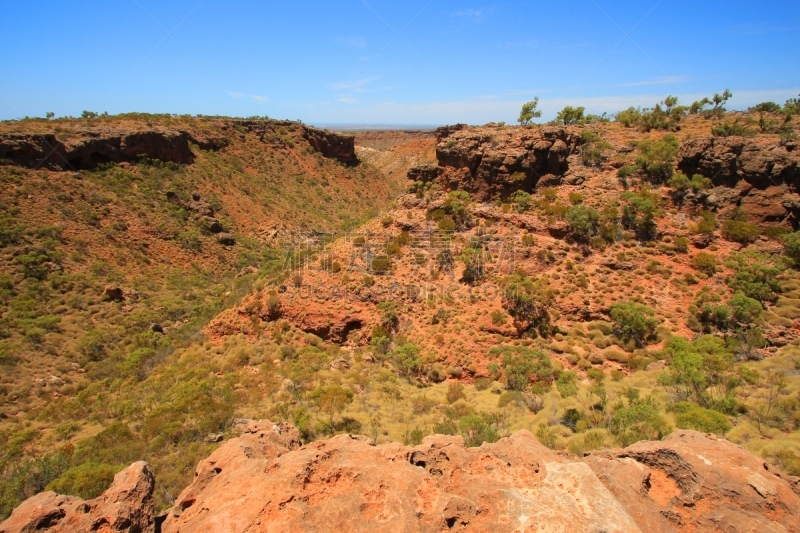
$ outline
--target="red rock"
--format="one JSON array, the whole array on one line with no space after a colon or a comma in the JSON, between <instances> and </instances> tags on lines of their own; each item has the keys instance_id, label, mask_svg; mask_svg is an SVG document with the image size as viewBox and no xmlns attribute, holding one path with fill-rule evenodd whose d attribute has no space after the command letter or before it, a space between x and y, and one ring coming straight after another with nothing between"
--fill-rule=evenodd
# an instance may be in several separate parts
<instances>
[{"instance_id":1,"label":"red rock","mask_svg":"<svg viewBox=\"0 0 800 533\"><path fill-rule=\"evenodd\" d=\"M599 478L628 510L643 530L653 533L681 531L715 531L738 532L763 531L800 531L800 498L793 490L791 482L768 469L763 460L726 440L694 431L678 430L663 440L656 442L639 442L623 450L591 453L585 460Z\"/></svg>"},{"instance_id":2,"label":"red rock","mask_svg":"<svg viewBox=\"0 0 800 533\"><path fill-rule=\"evenodd\" d=\"M14 510L9 518L0 525L0 533L31 533L36 532L61 533L86 532L90 531L107 532L151 533L155 530L153 501L152 497L155 481L151 468L147 463L137 462L117 474L110 488L96 499L87 501L75 497L58 495L53 492L43 492L27 500Z\"/></svg>"}]
</instances>

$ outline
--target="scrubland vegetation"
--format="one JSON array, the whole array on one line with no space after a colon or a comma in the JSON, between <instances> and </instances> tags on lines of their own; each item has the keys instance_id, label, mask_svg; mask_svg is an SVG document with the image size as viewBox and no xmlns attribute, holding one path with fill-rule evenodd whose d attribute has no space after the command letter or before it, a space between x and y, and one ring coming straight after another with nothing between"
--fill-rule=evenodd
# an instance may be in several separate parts
<instances>
[{"instance_id":1,"label":"scrubland vegetation","mask_svg":"<svg viewBox=\"0 0 800 533\"><path fill-rule=\"evenodd\" d=\"M756 452L787 473L800 476L800 339L775 334L791 330L800 316L800 234L783 227L752 224L739 209L722 218L693 199L713 187L707 175L688 176L676 168L680 128L689 120L707 118L717 137L742 128L724 112L728 91L684 108L671 96L651 109L628 109L613 117L585 115L584 108L564 108L556 121L563 125L610 124L624 133L648 133L622 150L615 150L602 129L583 130L578 158L583 167L618 179L619 190L540 187L478 206L465 191L442 192L436 184L417 182L410 189L419 199L438 202L420 216L437 231L455 235L461 250L451 260L457 284L470 287L491 284L499 289L496 301L431 298L414 307L403 299L369 302L377 318L364 333L365 342L332 342L307 332L286 317L286 286L302 287L313 274L284 271L286 254L261 240L254 219L296 212L298 227L349 228L377 212L389 199L350 194L377 181L374 169L344 166L321 158L292 141L314 176L283 152L251 150L246 141L235 150L204 152L190 168L142 160L133 169L112 165L74 175L0 166L0 310L0 519L24 498L46 488L87 498L99 495L116 472L140 458L155 465L157 507L166 509L191 479L196 463L241 428L240 419L263 418L292 422L306 442L340 433L363 433L376 442L397 441L417 445L429 433L462 434L468 447L493 442L522 428L531 431L546 447L576 453L664 437L676 427L715 433ZM327 277L350 287L368 289L393 279L419 281L411 267L423 263L407 230L398 229L382 254L371 258L371 274L355 276L334 256L315 257ZM558 236L513 228L525 268L500 273L486 243L509 234L519 216L564 230ZM222 246L195 216L163 197L169 189L186 198L196 189L213 206L224 226L236 234L236 246ZM781 106L762 104L749 112L753 133L792 138L797 101ZM368 228L397 229L395 222L412 211L395 205ZM227 308L248 325L242 331L211 320ZM519 122L527 127L539 114L536 100L522 110ZM105 290L121 286L124 300Z\"/></svg>"}]
</instances>

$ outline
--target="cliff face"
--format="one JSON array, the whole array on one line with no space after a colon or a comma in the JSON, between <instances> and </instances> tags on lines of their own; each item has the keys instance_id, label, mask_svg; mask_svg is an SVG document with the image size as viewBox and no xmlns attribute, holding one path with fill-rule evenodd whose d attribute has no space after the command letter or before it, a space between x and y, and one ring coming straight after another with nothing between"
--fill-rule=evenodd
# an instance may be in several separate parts
<instances>
[{"instance_id":1,"label":"cliff face","mask_svg":"<svg viewBox=\"0 0 800 533\"><path fill-rule=\"evenodd\" d=\"M343 435L301 447L297 430L290 425L252 421L241 437L230 440L197 466L194 482L180 494L173 508L158 518L152 517L152 480L146 466L138 463L117 475L111 488L97 500L84 502L46 492L22 504L0 528L1 533L32 531L161 531L165 533L192 532L318 531L421 532L458 531L586 531L671 533L688 531L800 531L800 487L798 481L767 469L763 461L725 440L692 431L679 431L659 442L641 442L623 450L594 452L581 459L552 452L525 430L495 443L467 449L461 437L434 435L412 448L393 443L375 447L367 437Z\"/></svg>"},{"instance_id":2,"label":"cliff face","mask_svg":"<svg viewBox=\"0 0 800 533\"><path fill-rule=\"evenodd\" d=\"M568 156L573 153L579 141L578 137L564 128L552 127L524 129L467 128L461 125L440 128L436 131L437 141L436 154L439 165L411 169L409 179L424 181L437 181L447 188L469 191L478 201L486 201L505 196L516 190L531 190L537 185L558 185L569 172ZM567 182L573 184L575 180L567 178Z\"/></svg>"},{"instance_id":3,"label":"cliff face","mask_svg":"<svg viewBox=\"0 0 800 533\"><path fill-rule=\"evenodd\" d=\"M697 196L699 201L724 216L738 206L753 223L780 223L787 220L796 225L800 211L800 196L797 191L800 184L800 156L793 142L783 143L738 137L717 138L713 137L701 137L686 140L681 147L678 168L689 176L699 173L711 179L716 187Z\"/></svg>"},{"instance_id":4,"label":"cliff face","mask_svg":"<svg viewBox=\"0 0 800 533\"><path fill-rule=\"evenodd\" d=\"M53 133L0 133L0 159L4 159L13 164L37 169L42 168L54 170L77 170L95 167L99 164L129 162L134 163L141 157L182 164L193 164L195 157L190 147L190 143L206 150L220 150L229 144L228 136L234 135L243 130L260 134L262 141L276 140L278 144L286 144L276 132L282 128L297 128L297 123L272 121L233 120L214 135L198 132L175 129L159 128L132 131L118 128L85 126L57 135ZM353 136L301 126L301 134L314 150L329 158L333 158L350 165L357 165Z\"/></svg>"},{"instance_id":5,"label":"cliff face","mask_svg":"<svg viewBox=\"0 0 800 533\"><path fill-rule=\"evenodd\" d=\"M188 133L181 131L151 131L133 132L107 130L100 132L87 132L62 142L53 134L0 134L0 157L18 165L34 168L46 168L54 170L76 170L95 167L99 164L113 162L131 162L143 156L163 161L184 164L190 164L195 160L188 143L191 139Z\"/></svg>"}]
</instances>

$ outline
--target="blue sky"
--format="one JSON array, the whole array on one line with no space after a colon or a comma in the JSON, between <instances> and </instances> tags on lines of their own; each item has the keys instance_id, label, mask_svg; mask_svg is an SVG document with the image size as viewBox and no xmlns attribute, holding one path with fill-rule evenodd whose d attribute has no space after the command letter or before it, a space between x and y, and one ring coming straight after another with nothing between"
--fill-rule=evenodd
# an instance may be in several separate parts
<instances>
[{"instance_id":1,"label":"blue sky","mask_svg":"<svg viewBox=\"0 0 800 533\"><path fill-rule=\"evenodd\" d=\"M122 0L80 1L0 0L0 120L43 115L48 111L75 116L85 109L115 114L130 111L248 116L257 115L301 120L314 124L422 124L514 122L522 103L539 95L545 121L566 105L584 105L589 112L614 112L632 105L650 106L672 93L687 102L729 88L735 93L730 107L743 108L767 99L782 103L800 92L800 4L795 0L726 1L642 0L596 0L504 2L437 0L366 0L257 2L248 0Z\"/></svg>"}]
</instances>

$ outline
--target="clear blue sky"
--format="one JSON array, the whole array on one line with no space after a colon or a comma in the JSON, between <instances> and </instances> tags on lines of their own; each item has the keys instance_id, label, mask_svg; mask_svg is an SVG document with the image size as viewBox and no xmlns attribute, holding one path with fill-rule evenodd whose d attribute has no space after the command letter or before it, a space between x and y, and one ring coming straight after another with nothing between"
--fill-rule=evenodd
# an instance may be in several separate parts
<instances>
[{"instance_id":1,"label":"clear blue sky","mask_svg":"<svg viewBox=\"0 0 800 533\"><path fill-rule=\"evenodd\" d=\"M796 0L641 0L505 1L407 0L270 1L234 0L110 0L86 1L0 0L0 120L43 115L48 111L75 116L85 109L115 114L130 111L248 116L265 115L317 124L347 123L436 124L459 122L515 121L521 103L539 95L546 120L565 105L584 105L588 112L614 112L631 105L650 106L670 93L688 101L730 88L735 93L730 107L743 108L765 100L783 101L800 93L800 3Z\"/></svg>"}]
</instances>

